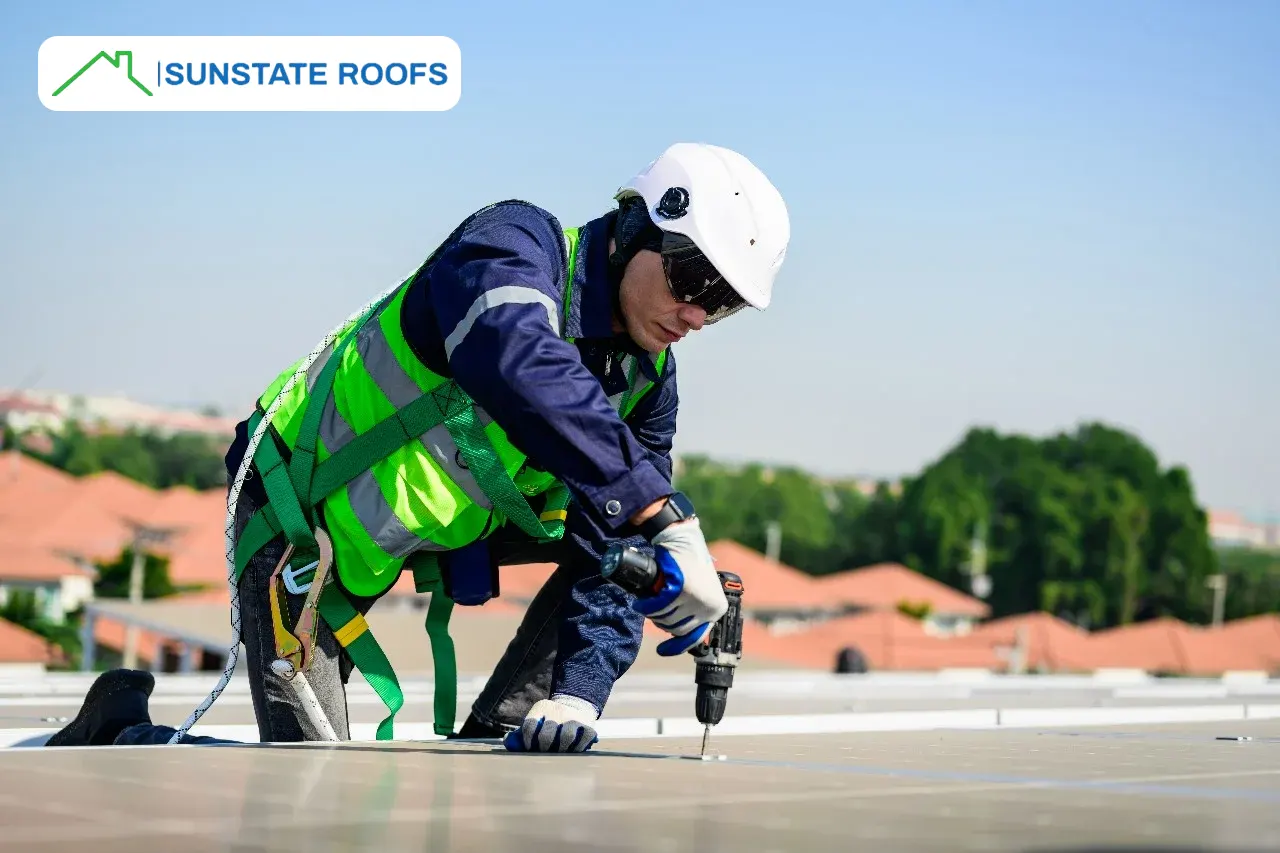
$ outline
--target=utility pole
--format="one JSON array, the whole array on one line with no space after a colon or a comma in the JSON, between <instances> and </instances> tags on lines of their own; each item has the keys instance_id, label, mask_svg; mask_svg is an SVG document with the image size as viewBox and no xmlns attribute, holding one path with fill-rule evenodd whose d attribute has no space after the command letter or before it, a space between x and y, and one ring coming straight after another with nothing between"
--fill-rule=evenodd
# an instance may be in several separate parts
<instances>
[{"instance_id":1,"label":"utility pole","mask_svg":"<svg viewBox=\"0 0 1280 853\"><path fill-rule=\"evenodd\" d=\"M986 570L987 564L987 547L986 520L984 516L977 522L970 547L970 558L966 568L970 575L971 590L976 597L984 599L990 595L992 583Z\"/></svg>"},{"instance_id":2,"label":"utility pole","mask_svg":"<svg viewBox=\"0 0 1280 853\"><path fill-rule=\"evenodd\" d=\"M129 583L128 601L132 604L141 604L143 600L146 553L147 546L167 544L173 535L180 532L181 528L170 528L150 527L142 524L130 523L134 531L131 543L132 558ZM136 622L131 619L126 626L126 634L123 655L123 667L129 669L137 669L138 636L139 632Z\"/></svg>"},{"instance_id":3,"label":"utility pole","mask_svg":"<svg viewBox=\"0 0 1280 853\"><path fill-rule=\"evenodd\" d=\"M779 521L769 521L766 526L766 558L773 562L779 562L782 531L782 527Z\"/></svg>"},{"instance_id":4,"label":"utility pole","mask_svg":"<svg viewBox=\"0 0 1280 853\"><path fill-rule=\"evenodd\" d=\"M1227 584L1227 578L1224 572L1210 576L1206 580L1206 586L1214 590L1214 601L1212 623L1214 627L1219 627L1223 624L1225 604L1225 595Z\"/></svg>"}]
</instances>

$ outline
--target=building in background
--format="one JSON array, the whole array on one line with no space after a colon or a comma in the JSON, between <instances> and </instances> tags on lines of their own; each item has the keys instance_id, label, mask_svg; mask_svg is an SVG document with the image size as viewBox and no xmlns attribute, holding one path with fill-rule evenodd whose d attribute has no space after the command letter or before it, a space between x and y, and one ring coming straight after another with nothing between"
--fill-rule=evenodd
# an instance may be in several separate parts
<instances>
[{"instance_id":1,"label":"building in background","mask_svg":"<svg viewBox=\"0 0 1280 853\"><path fill-rule=\"evenodd\" d=\"M154 432L165 436L183 433L191 433L223 438L233 437L237 420L185 409L159 407L116 396L86 396L46 390L15 391L0 389L0 420L19 432L38 430L56 433L61 432L69 421L76 421L89 431L123 431L131 429Z\"/></svg>"},{"instance_id":2,"label":"building in background","mask_svg":"<svg viewBox=\"0 0 1280 853\"><path fill-rule=\"evenodd\" d=\"M1280 520L1270 518L1265 520L1253 519L1235 510L1210 509L1207 513L1210 540L1219 547L1239 547L1259 549L1280 549Z\"/></svg>"}]
</instances>

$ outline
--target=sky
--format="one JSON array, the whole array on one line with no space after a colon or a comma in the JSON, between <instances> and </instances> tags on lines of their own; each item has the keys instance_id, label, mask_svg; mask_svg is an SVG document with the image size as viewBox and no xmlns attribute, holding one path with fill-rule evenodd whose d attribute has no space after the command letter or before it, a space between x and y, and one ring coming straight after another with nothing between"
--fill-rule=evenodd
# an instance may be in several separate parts
<instances>
[{"instance_id":1,"label":"sky","mask_svg":"<svg viewBox=\"0 0 1280 853\"><path fill-rule=\"evenodd\" d=\"M0 387L35 387L161 402L211 403L242 416L265 385L344 317L406 275L470 212L500 198L526 198L571 225L610 210L614 190L674 141L710 141L745 153L782 191L794 234L770 307L697 332L677 347L681 404L675 452L798 465L819 474L896 476L920 470L977 425L1041 436L1096 419L1136 432L1166 465L1187 465L1202 503L1260 513L1280 511L1280 339L1280 5L1269 1L987 2L625 4L238 2L212 4L63 2L0 4ZM50 35L447 35L462 48L462 98L451 111L409 113L80 113L47 111L37 98L37 48Z\"/></svg>"}]
</instances>

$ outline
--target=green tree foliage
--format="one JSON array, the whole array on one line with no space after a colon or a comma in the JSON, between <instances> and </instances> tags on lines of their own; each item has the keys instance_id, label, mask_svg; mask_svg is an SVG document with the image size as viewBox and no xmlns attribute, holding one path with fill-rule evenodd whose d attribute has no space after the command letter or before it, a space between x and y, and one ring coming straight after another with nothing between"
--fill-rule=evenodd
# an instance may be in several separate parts
<instances>
[{"instance_id":1,"label":"green tree foliage","mask_svg":"<svg viewBox=\"0 0 1280 853\"><path fill-rule=\"evenodd\" d=\"M29 589L11 589L3 606L0 606L0 618L38 634L46 640L61 648L66 657L65 666L73 668L78 664L81 651L81 643L78 626L80 618L69 618L65 624L59 624L45 618L40 608L34 591Z\"/></svg>"},{"instance_id":2,"label":"green tree foliage","mask_svg":"<svg viewBox=\"0 0 1280 853\"><path fill-rule=\"evenodd\" d=\"M1226 576L1227 590L1224 605L1224 618L1229 620L1265 613L1280 613L1280 552L1256 551L1239 548L1223 548L1219 555L1220 570Z\"/></svg>"},{"instance_id":3,"label":"green tree foliage","mask_svg":"<svg viewBox=\"0 0 1280 853\"><path fill-rule=\"evenodd\" d=\"M128 598L133 559L133 549L126 548L116 560L110 563L98 563L99 576L94 585L96 596L100 598ZM153 554L144 554L142 593L144 599L160 598L184 591L172 583L168 569L168 560Z\"/></svg>"},{"instance_id":4,"label":"green tree foliage","mask_svg":"<svg viewBox=\"0 0 1280 853\"><path fill-rule=\"evenodd\" d=\"M882 482L869 499L850 483L823 481L795 469L724 465L701 456L685 458L677 482L699 509L709 538L733 538L764 552L769 521L782 523L781 560L816 575L881 562L899 562L967 593L976 538L985 543L985 567L993 583L989 601L996 616L1044 609L1094 629L1166 615L1205 624L1212 616L1212 594L1204 581L1218 570L1218 555L1209 541L1206 515L1197 503L1189 473L1182 467L1162 468L1155 454L1134 434L1104 424L1092 423L1042 439L976 427L918 474L902 479L898 494ZM1227 609L1235 614L1276 609L1278 584L1275 562L1232 556Z\"/></svg>"},{"instance_id":5,"label":"green tree foliage","mask_svg":"<svg viewBox=\"0 0 1280 853\"><path fill-rule=\"evenodd\" d=\"M738 467L714 462L703 456L690 456L681 459L680 487L697 508L708 539L733 539L748 547L764 552L767 546L767 528L772 521L780 523L784 531L780 559L816 572L834 570L835 519L840 508L839 495L803 471L791 467L771 468L756 463Z\"/></svg>"},{"instance_id":6,"label":"green tree foliage","mask_svg":"<svg viewBox=\"0 0 1280 853\"><path fill-rule=\"evenodd\" d=\"M1209 614L1204 580L1217 569L1204 514L1196 504L1188 473L1180 467L1162 471L1154 454L1134 435L1105 425L1091 424L1039 441L1018 435L1002 436L989 429L972 429L957 446L906 485L900 510L900 555L907 565L962 588L970 540L983 524L989 531L989 572L994 583L990 603L997 616L1045 608L1089 625L1117 625L1162 615L1203 622Z\"/></svg>"},{"instance_id":7,"label":"green tree foliage","mask_svg":"<svg viewBox=\"0 0 1280 853\"><path fill-rule=\"evenodd\" d=\"M90 433L74 420L58 435L53 436L53 451L47 454L28 453L55 467L77 476L112 471L154 488L162 489L177 486L186 486L199 490L224 487L226 483L224 456L229 442L195 434L162 435L151 431L128 430L117 433Z\"/></svg>"}]
</instances>

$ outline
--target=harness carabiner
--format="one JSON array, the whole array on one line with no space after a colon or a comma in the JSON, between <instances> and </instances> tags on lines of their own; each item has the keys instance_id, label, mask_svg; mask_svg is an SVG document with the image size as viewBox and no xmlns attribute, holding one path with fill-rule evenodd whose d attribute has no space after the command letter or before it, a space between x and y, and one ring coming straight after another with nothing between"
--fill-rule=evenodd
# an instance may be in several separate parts
<instances>
[{"instance_id":1,"label":"harness carabiner","mask_svg":"<svg viewBox=\"0 0 1280 853\"><path fill-rule=\"evenodd\" d=\"M272 668L288 681L299 672L306 672L310 667L314 654L319 597L326 582L333 562L333 550L331 541L326 531L318 527L314 533L320 552L320 559L295 572L287 563L294 552L294 546L290 543L272 572L269 582L269 593L277 659ZM285 600L286 592L298 593L305 590L307 596L297 622L291 632L288 627L288 612ZM315 571L313 578L305 587L298 586L295 579L313 567Z\"/></svg>"}]
</instances>

